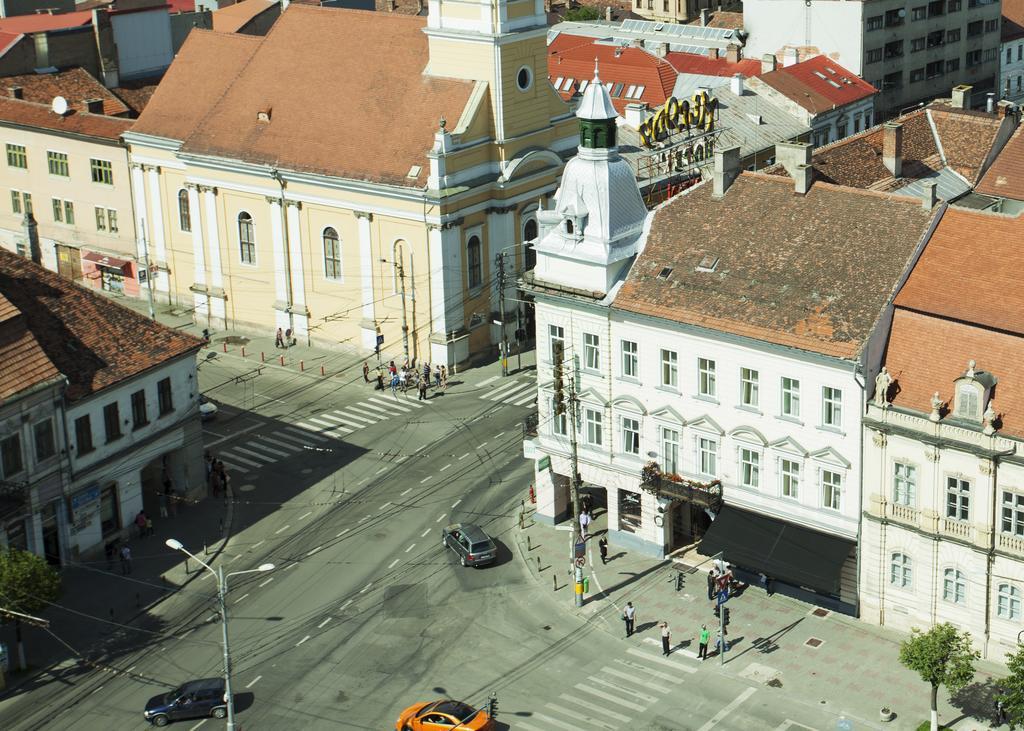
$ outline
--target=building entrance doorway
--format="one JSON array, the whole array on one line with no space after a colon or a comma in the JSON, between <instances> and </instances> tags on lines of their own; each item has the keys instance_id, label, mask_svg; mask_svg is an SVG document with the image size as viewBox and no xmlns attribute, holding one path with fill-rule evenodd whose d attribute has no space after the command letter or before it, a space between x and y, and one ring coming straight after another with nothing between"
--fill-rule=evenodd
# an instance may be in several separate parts
<instances>
[{"instance_id":1,"label":"building entrance doorway","mask_svg":"<svg viewBox=\"0 0 1024 731\"><path fill-rule=\"evenodd\" d=\"M687 501L676 501L671 508L671 514L672 526L670 551L697 543L701 540L711 523L711 519L703 507Z\"/></svg>"}]
</instances>

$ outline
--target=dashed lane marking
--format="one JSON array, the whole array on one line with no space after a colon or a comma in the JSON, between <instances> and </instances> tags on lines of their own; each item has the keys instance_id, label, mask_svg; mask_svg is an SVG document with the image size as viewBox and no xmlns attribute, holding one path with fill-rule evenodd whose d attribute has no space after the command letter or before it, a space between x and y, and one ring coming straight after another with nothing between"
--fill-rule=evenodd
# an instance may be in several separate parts
<instances>
[{"instance_id":1,"label":"dashed lane marking","mask_svg":"<svg viewBox=\"0 0 1024 731\"><path fill-rule=\"evenodd\" d=\"M296 642L296 646L300 646L301 645L310 639L310 635L308 635L303 638L297 643Z\"/></svg>"},{"instance_id":2,"label":"dashed lane marking","mask_svg":"<svg viewBox=\"0 0 1024 731\"><path fill-rule=\"evenodd\" d=\"M330 617L328 617L325 619L319 624L317 626L318 629L321 629L333 619Z\"/></svg>"},{"instance_id":3,"label":"dashed lane marking","mask_svg":"<svg viewBox=\"0 0 1024 731\"><path fill-rule=\"evenodd\" d=\"M297 519L302 520L312 514L312 511L308 511Z\"/></svg>"},{"instance_id":4,"label":"dashed lane marking","mask_svg":"<svg viewBox=\"0 0 1024 731\"><path fill-rule=\"evenodd\" d=\"M389 564L387 568L388 570L392 569L399 563L400 559L395 559Z\"/></svg>"},{"instance_id":5,"label":"dashed lane marking","mask_svg":"<svg viewBox=\"0 0 1024 731\"><path fill-rule=\"evenodd\" d=\"M234 601L234 605L239 603L249 596L248 592Z\"/></svg>"},{"instance_id":6,"label":"dashed lane marking","mask_svg":"<svg viewBox=\"0 0 1024 731\"><path fill-rule=\"evenodd\" d=\"M368 591L372 586L373 582L369 582L363 589L361 589L359 593L362 594Z\"/></svg>"},{"instance_id":7,"label":"dashed lane marking","mask_svg":"<svg viewBox=\"0 0 1024 731\"><path fill-rule=\"evenodd\" d=\"M381 469L377 470L375 474L379 474L378 475L386 471L387 469L387 467L382 467Z\"/></svg>"},{"instance_id":8,"label":"dashed lane marking","mask_svg":"<svg viewBox=\"0 0 1024 731\"><path fill-rule=\"evenodd\" d=\"M324 547L322 546L318 546L306 553L307 557L311 556L319 551Z\"/></svg>"},{"instance_id":9,"label":"dashed lane marking","mask_svg":"<svg viewBox=\"0 0 1024 731\"><path fill-rule=\"evenodd\" d=\"M262 677L262 675L258 675L258 676L248 683L245 687L246 689L250 688L256 684Z\"/></svg>"},{"instance_id":10,"label":"dashed lane marking","mask_svg":"<svg viewBox=\"0 0 1024 731\"><path fill-rule=\"evenodd\" d=\"M372 515L366 515L357 522L362 523L372 518Z\"/></svg>"},{"instance_id":11,"label":"dashed lane marking","mask_svg":"<svg viewBox=\"0 0 1024 731\"><path fill-rule=\"evenodd\" d=\"M264 539L252 545L249 550L251 551L254 550L265 542L265 539Z\"/></svg>"},{"instance_id":12,"label":"dashed lane marking","mask_svg":"<svg viewBox=\"0 0 1024 731\"><path fill-rule=\"evenodd\" d=\"M258 583L258 588L262 588L274 581L274 577L270 577L264 581L259 584Z\"/></svg>"},{"instance_id":13,"label":"dashed lane marking","mask_svg":"<svg viewBox=\"0 0 1024 731\"><path fill-rule=\"evenodd\" d=\"M432 475L426 477L420 481L420 484L423 484L432 479Z\"/></svg>"},{"instance_id":14,"label":"dashed lane marking","mask_svg":"<svg viewBox=\"0 0 1024 731\"><path fill-rule=\"evenodd\" d=\"M439 471L442 472L446 471L448 469L452 466L451 463L449 463L442 467L441 467Z\"/></svg>"},{"instance_id":15,"label":"dashed lane marking","mask_svg":"<svg viewBox=\"0 0 1024 731\"><path fill-rule=\"evenodd\" d=\"M340 532L336 535L336 538L339 538L352 530L350 528L346 528Z\"/></svg>"},{"instance_id":16,"label":"dashed lane marking","mask_svg":"<svg viewBox=\"0 0 1024 731\"><path fill-rule=\"evenodd\" d=\"M351 599L349 599L341 605L340 610L341 611L342 611L348 607L354 601Z\"/></svg>"},{"instance_id":17,"label":"dashed lane marking","mask_svg":"<svg viewBox=\"0 0 1024 731\"><path fill-rule=\"evenodd\" d=\"M431 529L428 528L421 533L421 537L426 537L430 531Z\"/></svg>"},{"instance_id":18,"label":"dashed lane marking","mask_svg":"<svg viewBox=\"0 0 1024 731\"><path fill-rule=\"evenodd\" d=\"M732 712L756 691L756 688L748 687L737 697L701 727L698 731L709 731L725 718L733 713Z\"/></svg>"},{"instance_id":19,"label":"dashed lane marking","mask_svg":"<svg viewBox=\"0 0 1024 731\"><path fill-rule=\"evenodd\" d=\"M393 504L393 503L389 501L379 507L379 510L382 511L384 510Z\"/></svg>"},{"instance_id":20,"label":"dashed lane marking","mask_svg":"<svg viewBox=\"0 0 1024 731\"><path fill-rule=\"evenodd\" d=\"M487 446L489 442L483 442L482 444L478 445L478 449L483 449Z\"/></svg>"},{"instance_id":21,"label":"dashed lane marking","mask_svg":"<svg viewBox=\"0 0 1024 731\"><path fill-rule=\"evenodd\" d=\"M408 488L401 493L400 492L400 496L404 496L410 492L412 488Z\"/></svg>"},{"instance_id":22,"label":"dashed lane marking","mask_svg":"<svg viewBox=\"0 0 1024 731\"><path fill-rule=\"evenodd\" d=\"M283 532L288 529L291 525L285 525L277 530L276 532L275 530L275 535Z\"/></svg>"},{"instance_id":23,"label":"dashed lane marking","mask_svg":"<svg viewBox=\"0 0 1024 731\"><path fill-rule=\"evenodd\" d=\"M458 460L460 461L470 456L470 453L465 453L465 454L459 457Z\"/></svg>"},{"instance_id":24,"label":"dashed lane marking","mask_svg":"<svg viewBox=\"0 0 1024 731\"><path fill-rule=\"evenodd\" d=\"M451 506L453 509L459 505L462 501L461 499L457 499Z\"/></svg>"},{"instance_id":25,"label":"dashed lane marking","mask_svg":"<svg viewBox=\"0 0 1024 731\"><path fill-rule=\"evenodd\" d=\"M405 551L405 553L409 553L415 546L416 544L414 543L412 544L410 544Z\"/></svg>"},{"instance_id":26,"label":"dashed lane marking","mask_svg":"<svg viewBox=\"0 0 1024 731\"><path fill-rule=\"evenodd\" d=\"M446 515L447 514L443 514L439 516L435 522L438 523L445 519Z\"/></svg>"}]
</instances>

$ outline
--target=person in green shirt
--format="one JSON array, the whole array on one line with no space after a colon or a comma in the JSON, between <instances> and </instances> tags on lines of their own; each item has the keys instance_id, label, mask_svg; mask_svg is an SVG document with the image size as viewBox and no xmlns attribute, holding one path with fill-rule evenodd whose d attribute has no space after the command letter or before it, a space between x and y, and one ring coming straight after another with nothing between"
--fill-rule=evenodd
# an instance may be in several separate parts
<instances>
[{"instance_id":1,"label":"person in green shirt","mask_svg":"<svg viewBox=\"0 0 1024 731\"><path fill-rule=\"evenodd\" d=\"M707 650L710 637L710 632L706 625L702 625L699 637L699 647L698 658L702 661L706 659L707 655Z\"/></svg>"}]
</instances>

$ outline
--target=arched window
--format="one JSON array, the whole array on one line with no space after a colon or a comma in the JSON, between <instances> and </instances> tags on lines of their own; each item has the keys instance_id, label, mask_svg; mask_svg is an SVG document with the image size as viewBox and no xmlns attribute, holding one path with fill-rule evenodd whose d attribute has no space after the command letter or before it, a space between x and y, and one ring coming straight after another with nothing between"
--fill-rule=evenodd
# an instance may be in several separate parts
<instances>
[{"instance_id":1,"label":"arched window","mask_svg":"<svg viewBox=\"0 0 1024 731\"><path fill-rule=\"evenodd\" d=\"M190 207L188 191L185 189L181 189L178 194L179 223L181 231L186 232L191 232L191 222Z\"/></svg>"},{"instance_id":2,"label":"arched window","mask_svg":"<svg viewBox=\"0 0 1024 731\"><path fill-rule=\"evenodd\" d=\"M534 243L538 235L538 226L536 220L531 218L524 225L523 231L524 249L524 270L532 270L536 264L536 252L534 248Z\"/></svg>"},{"instance_id":3,"label":"arched window","mask_svg":"<svg viewBox=\"0 0 1024 731\"><path fill-rule=\"evenodd\" d=\"M342 278L342 268L340 242L339 236L336 230L332 227L326 227L323 232L324 263L326 279L339 280Z\"/></svg>"},{"instance_id":4,"label":"arched window","mask_svg":"<svg viewBox=\"0 0 1024 731\"><path fill-rule=\"evenodd\" d=\"M1000 584L998 588L997 607L997 613L1000 618L1014 620L1018 620L1022 617L1021 606L1021 592L1020 588L1012 584Z\"/></svg>"},{"instance_id":5,"label":"arched window","mask_svg":"<svg viewBox=\"0 0 1024 731\"><path fill-rule=\"evenodd\" d=\"M944 570L943 593L943 600L958 604L966 603L966 577L964 573L956 569L950 568Z\"/></svg>"},{"instance_id":6,"label":"arched window","mask_svg":"<svg viewBox=\"0 0 1024 731\"><path fill-rule=\"evenodd\" d=\"M238 227L241 262L247 264L255 264L255 259L256 249L253 220L250 214L244 211L238 214Z\"/></svg>"},{"instance_id":7,"label":"arched window","mask_svg":"<svg viewBox=\"0 0 1024 731\"><path fill-rule=\"evenodd\" d=\"M480 238L475 235L468 240L467 247L468 285L470 289L475 289L482 286L482 248Z\"/></svg>"},{"instance_id":8,"label":"arched window","mask_svg":"<svg viewBox=\"0 0 1024 731\"><path fill-rule=\"evenodd\" d=\"M893 553L891 556L890 573L890 582L894 587L907 589L911 587L912 583L912 561L910 557L901 553Z\"/></svg>"}]
</instances>

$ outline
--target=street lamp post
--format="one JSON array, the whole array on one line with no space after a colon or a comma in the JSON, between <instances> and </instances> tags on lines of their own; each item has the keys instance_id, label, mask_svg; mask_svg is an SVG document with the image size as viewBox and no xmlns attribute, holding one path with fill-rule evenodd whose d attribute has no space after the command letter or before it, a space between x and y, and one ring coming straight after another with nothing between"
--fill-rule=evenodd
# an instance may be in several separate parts
<instances>
[{"instance_id":1,"label":"street lamp post","mask_svg":"<svg viewBox=\"0 0 1024 731\"><path fill-rule=\"evenodd\" d=\"M275 568L274 564L266 563L254 569L232 572L225 575L221 565L216 571L206 563L186 549L181 542L170 537L165 543L170 548L184 553L195 560L214 575L218 582L218 593L219 607L222 623L222 633L227 721L226 730L234 731L235 727L234 718L234 701L231 688L231 674L228 632L228 620L226 609L227 577L250 573L271 571Z\"/></svg>"}]
</instances>

